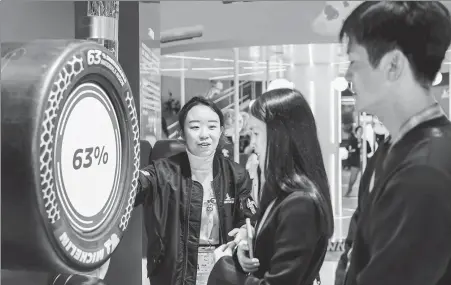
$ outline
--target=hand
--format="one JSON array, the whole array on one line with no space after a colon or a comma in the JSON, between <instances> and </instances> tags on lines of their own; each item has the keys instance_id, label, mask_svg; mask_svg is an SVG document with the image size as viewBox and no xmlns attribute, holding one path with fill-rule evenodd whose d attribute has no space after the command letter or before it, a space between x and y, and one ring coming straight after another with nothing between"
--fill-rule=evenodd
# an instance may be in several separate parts
<instances>
[{"instance_id":1,"label":"hand","mask_svg":"<svg viewBox=\"0 0 451 285\"><path fill-rule=\"evenodd\" d=\"M248 236L247 234L247 230L245 226L244 226L240 228L236 228L232 230L227 234L232 237L234 237L234 241L235 245L238 245L241 240L247 240ZM255 231L252 227L253 232Z\"/></svg>"},{"instance_id":2,"label":"hand","mask_svg":"<svg viewBox=\"0 0 451 285\"><path fill-rule=\"evenodd\" d=\"M259 162L257 154L253 153L248 157L248 159L246 163L246 170L251 171L255 169L256 169L259 164Z\"/></svg>"},{"instance_id":3,"label":"hand","mask_svg":"<svg viewBox=\"0 0 451 285\"><path fill-rule=\"evenodd\" d=\"M259 260L256 258L250 259L248 256L249 247L247 241L243 240L238 245L237 254L238 260L243 270L243 271L252 273L253 272L257 271L260 265Z\"/></svg>"},{"instance_id":4,"label":"hand","mask_svg":"<svg viewBox=\"0 0 451 285\"><path fill-rule=\"evenodd\" d=\"M229 244L233 242L231 242L227 244L224 244L220 246L214 251L214 255L215 263L224 256L232 256L232 250Z\"/></svg>"}]
</instances>

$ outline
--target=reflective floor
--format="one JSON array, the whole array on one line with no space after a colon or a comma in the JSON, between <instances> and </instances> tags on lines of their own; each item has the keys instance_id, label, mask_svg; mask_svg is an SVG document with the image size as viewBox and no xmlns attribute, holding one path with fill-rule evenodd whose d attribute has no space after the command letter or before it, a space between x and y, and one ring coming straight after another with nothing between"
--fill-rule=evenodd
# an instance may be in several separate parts
<instances>
[{"instance_id":1,"label":"reflective floor","mask_svg":"<svg viewBox=\"0 0 451 285\"><path fill-rule=\"evenodd\" d=\"M337 265L337 261L325 261L321 269L320 273L321 281L321 285L334 285L335 275L335 270ZM146 276L147 269L146 268L146 263L147 263L146 259L142 259L142 270L143 274L142 281L142 285L150 285L149 279Z\"/></svg>"},{"instance_id":2,"label":"reflective floor","mask_svg":"<svg viewBox=\"0 0 451 285\"><path fill-rule=\"evenodd\" d=\"M341 216L335 216L335 232L334 237L337 239L342 239L346 237L348 232L350 220L356 208L357 208L358 200L357 196L358 192L358 188L360 181L360 174L359 176L354 184L352 193L351 193L350 197L342 197L342 211ZM342 170L342 193L346 193L348 187L348 183L350 175L350 172L347 170Z\"/></svg>"},{"instance_id":3,"label":"reflective floor","mask_svg":"<svg viewBox=\"0 0 451 285\"><path fill-rule=\"evenodd\" d=\"M350 197L343 197L342 204L343 204L342 215L335 217L335 229L334 238L340 240L346 238L349 228L350 221L353 214L357 206L357 202L358 186L360 182L360 174L353 187L353 191ZM342 253L341 251L328 251L325 261L322 267L320 272L321 280L321 285L334 285L335 279L335 273L337 262L339 258ZM342 193L346 193L348 187L348 183L350 175L349 171L343 169L342 176Z\"/></svg>"}]
</instances>

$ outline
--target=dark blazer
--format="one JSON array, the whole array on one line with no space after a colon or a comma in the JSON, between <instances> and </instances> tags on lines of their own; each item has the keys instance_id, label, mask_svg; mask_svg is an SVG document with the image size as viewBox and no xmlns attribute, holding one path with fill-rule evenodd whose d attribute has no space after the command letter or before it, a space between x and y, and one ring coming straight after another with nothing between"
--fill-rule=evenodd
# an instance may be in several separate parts
<instances>
[{"instance_id":1,"label":"dark blazer","mask_svg":"<svg viewBox=\"0 0 451 285\"><path fill-rule=\"evenodd\" d=\"M245 280L244 285L262 284L303 285L311 285L319 274L327 249L328 239L326 235L322 233L320 224L322 212L319 208L316 201L310 194L300 191L296 191L282 197L278 197L276 201L254 242L254 256L259 259L260 265L259 270L248 276ZM242 270L237 260L236 264L239 270Z\"/></svg>"},{"instance_id":2,"label":"dark blazer","mask_svg":"<svg viewBox=\"0 0 451 285\"><path fill-rule=\"evenodd\" d=\"M398 143L394 145L385 158L383 170L361 211L356 230L350 264L345 283L347 285L451 285L451 122L444 116L420 124L404 136Z\"/></svg>"}]
</instances>

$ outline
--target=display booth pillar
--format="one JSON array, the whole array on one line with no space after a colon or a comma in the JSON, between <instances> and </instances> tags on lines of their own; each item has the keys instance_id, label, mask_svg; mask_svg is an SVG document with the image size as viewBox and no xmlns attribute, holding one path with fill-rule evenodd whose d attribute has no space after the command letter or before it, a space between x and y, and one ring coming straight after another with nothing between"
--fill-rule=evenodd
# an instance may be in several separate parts
<instances>
[{"instance_id":1,"label":"display booth pillar","mask_svg":"<svg viewBox=\"0 0 451 285\"><path fill-rule=\"evenodd\" d=\"M128 79L136 106L138 120L140 118L141 103L140 100L140 75L139 64L140 60L139 53L139 1L114 1L119 3L118 11L120 10L118 17L118 36L116 53L119 61ZM105 279L108 285L121 285L126 284L135 285L141 285L142 281L141 258L142 213L140 208L134 209L131 219L128 230L124 236L121 246L119 246L113 255L107 275ZM110 1L100 1L104 3Z\"/></svg>"}]
</instances>

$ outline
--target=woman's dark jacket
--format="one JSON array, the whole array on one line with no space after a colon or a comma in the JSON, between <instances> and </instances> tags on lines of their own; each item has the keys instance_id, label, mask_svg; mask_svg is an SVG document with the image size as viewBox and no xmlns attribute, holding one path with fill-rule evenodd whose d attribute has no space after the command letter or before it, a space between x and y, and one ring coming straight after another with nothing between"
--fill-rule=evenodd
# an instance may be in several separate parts
<instances>
[{"instance_id":1,"label":"woman's dark jacket","mask_svg":"<svg viewBox=\"0 0 451 285\"><path fill-rule=\"evenodd\" d=\"M203 194L202 184L192 179L188 157L186 151L170 157L156 160L142 170L139 178L140 188L135 205L144 204L144 222L148 239L147 250L147 264L148 276L152 285L196 285L197 264ZM255 204L250 195L252 185L248 174L245 168L217 153L213 161L213 176L212 187L215 193L219 214L221 243L225 243L234 238L228 237L228 232L245 224L245 218L254 216L256 209Z\"/></svg>"},{"instance_id":2,"label":"woman's dark jacket","mask_svg":"<svg viewBox=\"0 0 451 285\"><path fill-rule=\"evenodd\" d=\"M254 257L259 259L260 265L258 270L246 278L244 285L259 285L270 284L293 285L311 285L318 276L327 251L328 239L321 229L322 213L314 196L301 191L295 191L283 197L278 197L254 241ZM234 257L238 269L242 271L235 252Z\"/></svg>"}]
</instances>

